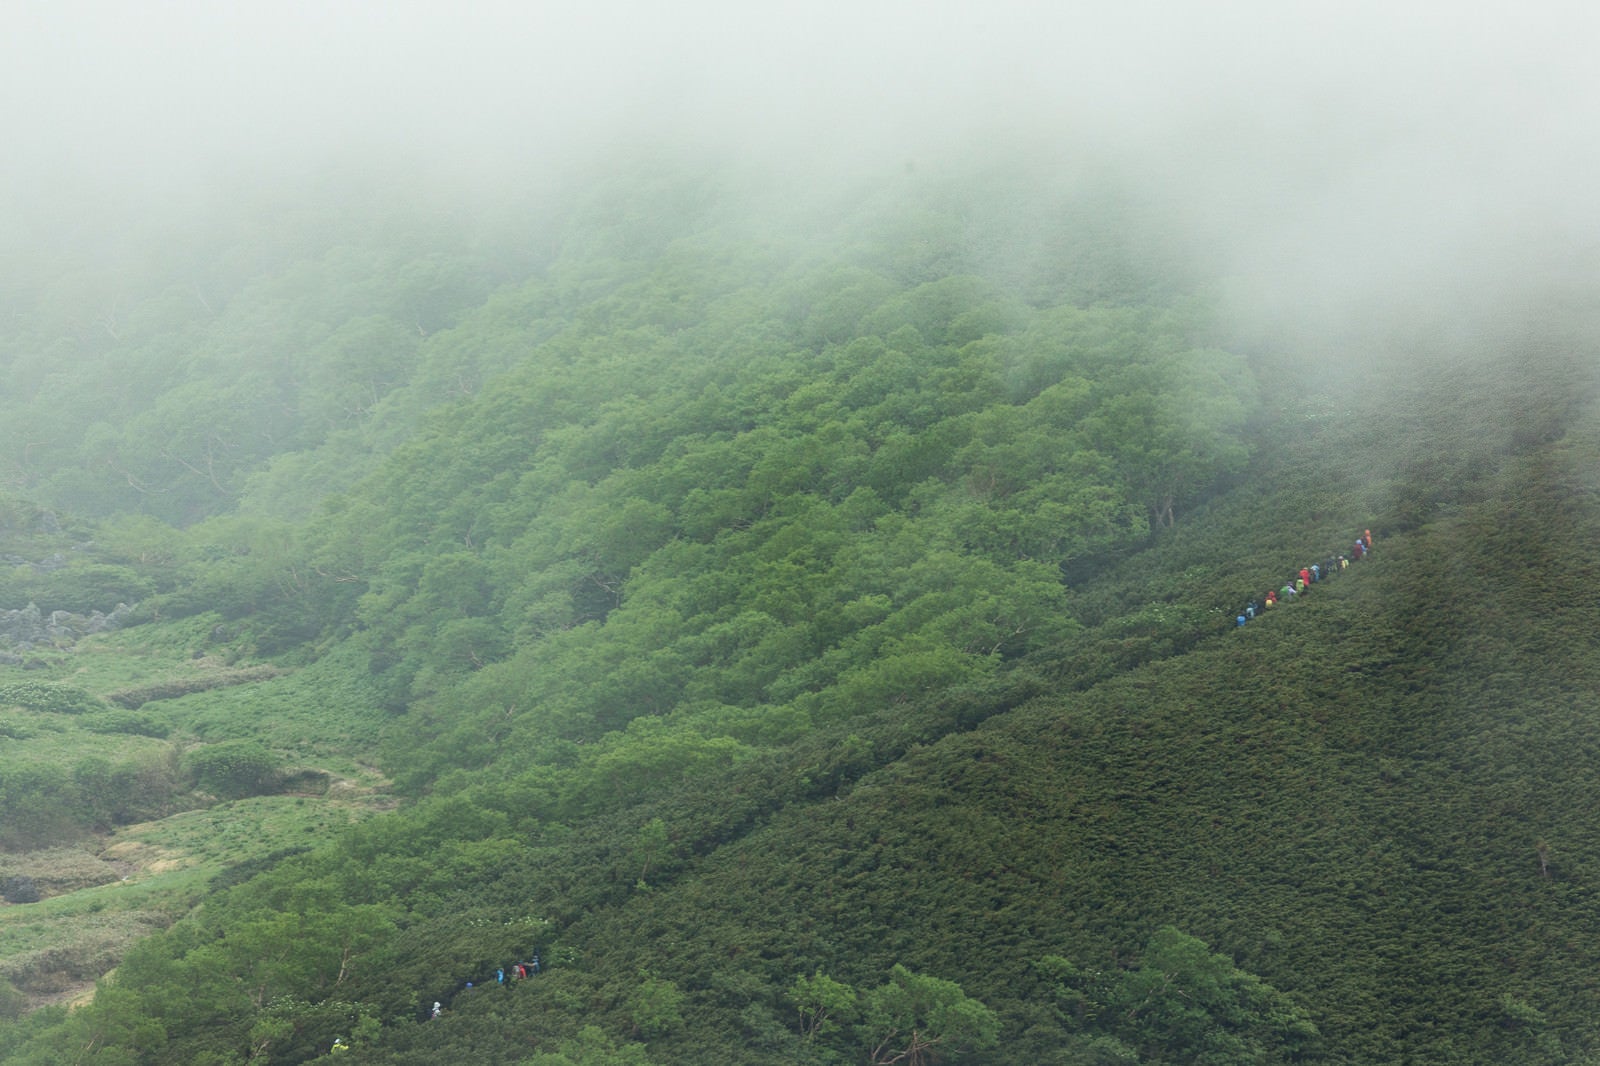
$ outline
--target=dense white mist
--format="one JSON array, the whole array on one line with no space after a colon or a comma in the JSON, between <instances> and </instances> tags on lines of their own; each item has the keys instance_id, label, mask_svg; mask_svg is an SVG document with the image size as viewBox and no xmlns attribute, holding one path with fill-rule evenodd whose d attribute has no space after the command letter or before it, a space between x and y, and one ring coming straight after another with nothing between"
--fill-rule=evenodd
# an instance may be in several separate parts
<instances>
[{"instance_id":1,"label":"dense white mist","mask_svg":"<svg viewBox=\"0 0 1600 1066\"><path fill-rule=\"evenodd\" d=\"M1154 201L1181 206L1179 233L1247 306L1302 325L1350 318L1350 307L1457 306L1515 286L1582 286L1596 255L1600 67L1588 56L1600 19L1586 4L1346 4L1134 2L653 2L510 0L456 4L383 0L166 1L26 0L8 7L0 40L0 170L13 219L70 219L80 206L114 192L118 210L173 209L223 179L283 183L330 160L477 182L573 166L631 143L678 144L819 177L1030 144L1048 154L1114 158Z\"/></svg>"}]
</instances>

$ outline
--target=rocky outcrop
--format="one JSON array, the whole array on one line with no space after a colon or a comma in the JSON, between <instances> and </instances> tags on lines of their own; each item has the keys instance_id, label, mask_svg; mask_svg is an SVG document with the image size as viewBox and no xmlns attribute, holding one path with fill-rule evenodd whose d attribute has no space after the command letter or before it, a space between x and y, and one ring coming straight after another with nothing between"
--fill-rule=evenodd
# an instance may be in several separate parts
<instances>
[{"instance_id":1,"label":"rocky outcrop","mask_svg":"<svg viewBox=\"0 0 1600 1066\"><path fill-rule=\"evenodd\" d=\"M119 628L132 613L132 607L120 603L109 613L96 610L86 615L57 610L45 614L35 603L29 603L25 608L0 611L0 662L19 662L18 655L42 647L58 648L71 645L84 636Z\"/></svg>"}]
</instances>

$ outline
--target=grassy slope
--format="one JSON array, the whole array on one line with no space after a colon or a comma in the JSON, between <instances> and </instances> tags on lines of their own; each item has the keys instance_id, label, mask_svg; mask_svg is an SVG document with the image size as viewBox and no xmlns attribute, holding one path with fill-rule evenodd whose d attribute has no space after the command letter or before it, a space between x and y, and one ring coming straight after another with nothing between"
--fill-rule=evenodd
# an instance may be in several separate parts
<instances>
[{"instance_id":1,"label":"grassy slope","mask_svg":"<svg viewBox=\"0 0 1600 1066\"><path fill-rule=\"evenodd\" d=\"M281 759L287 776L299 775L301 794L259 796L219 803L204 797L178 794L168 817L89 834L51 849L0 854L0 879L21 875L32 878L46 898L28 905L0 905L0 975L26 993L31 1006L82 995L116 962L133 941L185 913L220 872L251 865L272 854L319 843L351 822L392 806L383 777L368 763L384 715L360 684L361 673L336 654L301 670L143 704L136 713L165 730L165 737L92 733L86 727L94 718L11 709L5 718L26 736L0 742L0 772L17 765L66 777L84 759L164 761L197 744L244 737L259 740ZM188 683L237 669L210 635L217 618L202 616L104 634L51 654L45 672L0 667L0 676L67 685L104 699L145 685Z\"/></svg>"}]
</instances>

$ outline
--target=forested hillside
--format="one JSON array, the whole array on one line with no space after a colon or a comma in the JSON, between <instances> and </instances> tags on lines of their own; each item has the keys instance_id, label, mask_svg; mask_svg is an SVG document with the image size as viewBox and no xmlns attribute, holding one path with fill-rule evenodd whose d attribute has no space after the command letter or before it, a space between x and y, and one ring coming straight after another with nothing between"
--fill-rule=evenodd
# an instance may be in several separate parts
<instances>
[{"instance_id":1,"label":"forested hillside","mask_svg":"<svg viewBox=\"0 0 1600 1066\"><path fill-rule=\"evenodd\" d=\"M6 488L0 611L20 612L0 666L0 845L21 857L188 811L259 825L256 843L141 913L140 938L103 947L93 1001L43 1008L22 967L0 970L0 1058L17 1063L451 1062L654 1063L1576 1062L1600 1054L1595 791L1600 453L1593 322L1556 305L1467 340L1374 330L1374 351L1311 353L1230 326L1211 290L1143 222L1154 216L1103 176L1045 179L1022 167L902 174L803 198L655 161L532 203L440 215L307 189L300 222L166 234L163 256L101 275L71 264L6 286L0 441ZM1370 529L1372 553L1241 627L1234 616L1304 566L1348 551ZM359 781L370 803L283 825L248 804L326 792ZM193 670L128 666L193 650ZM112 904L107 886L80 890L88 914Z\"/></svg>"}]
</instances>

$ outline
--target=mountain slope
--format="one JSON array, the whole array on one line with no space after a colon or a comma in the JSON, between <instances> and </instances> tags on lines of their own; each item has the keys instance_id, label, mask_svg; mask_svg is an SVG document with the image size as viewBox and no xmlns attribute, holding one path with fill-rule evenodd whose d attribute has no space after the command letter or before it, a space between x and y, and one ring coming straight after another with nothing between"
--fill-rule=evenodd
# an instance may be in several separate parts
<instances>
[{"instance_id":1,"label":"mountain slope","mask_svg":"<svg viewBox=\"0 0 1600 1066\"><path fill-rule=\"evenodd\" d=\"M412 803L302 853L264 856L216 883L192 915L131 951L89 1006L0 1028L7 1061L49 1063L86 1046L103 1062L311 1061L346 1036L362 1061L432 1063L479 1055L538 1062L855 1061L896 1052L874 1025L904 989L962 997L943 1014L967 1020L973 1061L1571 1061L1597 1045L1585 948L1592 935L1593 744L1597 434L1592 349L1584 332L1477 360L1406 351L1352 384L1230 354L1218 323L1191 304L1078 307L1049 287L1019 294L969 268L993 251L964 241L949 217L906 212L882 243L778 250L712 226L649 233L632 261L626 232L608 232L434 336L424 367L486 370L416 427L370 415L381 440L310 520L280 505L298 462L334 462L324 450L288 458L243 510L181 533L114 518L105 527L113 560L151 588L146 616L223 614L233 648L315 666L360 697L358 748L384 712L384 762ZM1240 630L1230 622L1243 602L1373 528L1375 555ZM246 720L259 701L218 699L204 724L215 736L271 738L277 725ZM480 986L537 950L544 972L508 988ZM837 1000L830 1030L805 996Z\"/></svg>"},{"instance_id":2,"label":"mountain slope","mask_svg":"<svg viewBox=\"0 0 1600 1066\"><path fill-rule=\"evenodd\" d=\"M787 984L818 969L864 986L897 962L951 978L1003 1013L1010 1043L993 1061L1047 1061L1075 1033L1118 1032L1112 1024L1054 1015L1061 1003L1034 967L1046 955L1064 955L1089 971L1125 965L1164 924L1198 936L1302 1003L1321 1031L1328 1059L1355 1062L1568 1061L1595 1047L1586 944L1595 936L1595 746L1593 699L1600 661L1588 643L1600 597L1580 579L1600 540L1595 488L1584 479L1596 445L1591 424L1586 437L1503 460L1506 468L1468 488L1485 499L1381 542L1374 557L1242 632L1221 634L1185 655L1123 674L1078 695L1048 696L907 756L832 798L786 811L746 838L686 864L670 883L579 917L560 934L579 961L500 1005L464 1004L452 1027L472 1027L480 1011L508 1011L537 1030L556 1026L564 1002L625 1005L617 987L644 971L672 978L699 1009L680 1034L651 1045L660 1061L693 1061L711 1039L729 1061L773 1061ZM448 1026L422 1034L414 1062L450 1042ZM523 867L510 875L542 902L540 871ZM1181 1048L1144 1047L1148 1061L1183 1061Z\"/></svg>"}]
</instances>

